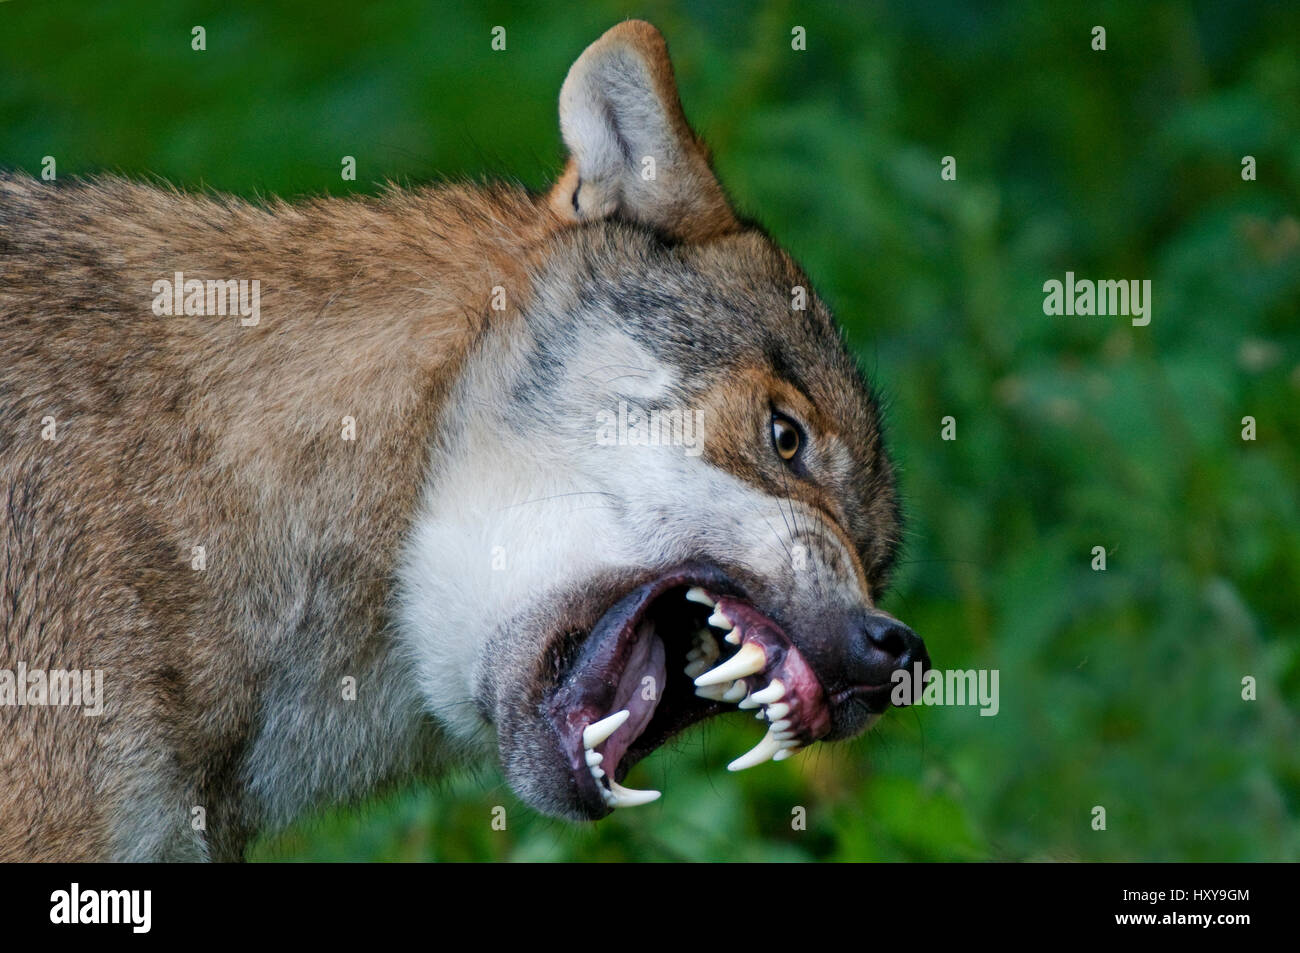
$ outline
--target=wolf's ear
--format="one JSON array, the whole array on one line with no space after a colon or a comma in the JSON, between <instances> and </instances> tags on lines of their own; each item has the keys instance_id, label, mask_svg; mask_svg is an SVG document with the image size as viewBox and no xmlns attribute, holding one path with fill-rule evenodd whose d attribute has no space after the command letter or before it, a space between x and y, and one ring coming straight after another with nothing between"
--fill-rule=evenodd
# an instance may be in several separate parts
<instances>
[{"instance_id":1,"label":"wolf's ear","mask_svg":"<svg viewBox=\"0 0 1300 953\"><path fill-rule=\"evenodd\" d=\"M560 92L560 122L563 139L571 154L566 170L549 195L550 206L567 221L584 221L618 215L656 228L683 240L701 240L737 229L739 225L709 164L706 148L690 129L682 110L665 41L657 29L645 21L630 20L613 27L584 51L570 70Z\"/></svg>"}]
</instances>

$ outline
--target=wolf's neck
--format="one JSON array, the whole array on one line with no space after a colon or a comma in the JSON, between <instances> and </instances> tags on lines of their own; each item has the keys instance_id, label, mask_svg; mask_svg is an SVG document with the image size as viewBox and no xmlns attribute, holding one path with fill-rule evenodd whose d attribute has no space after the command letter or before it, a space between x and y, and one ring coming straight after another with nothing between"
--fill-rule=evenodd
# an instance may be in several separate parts
<instances>
[{"instance_id":1,"label":"wolf's neck","mask_svg":"<svg viewBox=\"0 0 1300 953\"><path fill-rule=\"evenodd\" d=\"M159 354L159 378L176 371L183 427L196 438L195 460L172 461L168 511L179 550L203 543L209 552L194 618L231 670L269 671L259 695L229 709L257 713L253 722L215 724L213 734L244 740L240 776L255 778L243 809L253 823L282 821L306 805L427 765L412 737L426 733L416 698L405 692L387 631L391 571L426 477L431 449L459 370L488 322L516 321L527 292L528 270L554 221L522 190L454 188L359 201L322 201L267 210L195 199L158 198L147 240L127 250L129 283L141 289L177 270L189 278L259 281L260 309L257 326L241 327L237 317L189 316L152 318L151 339L123 351ZM139 423L159 433L158 445L176 446L174 420ZM340 691L347 676L356 680L355 701Z\"/></svg>"}]
</instances>

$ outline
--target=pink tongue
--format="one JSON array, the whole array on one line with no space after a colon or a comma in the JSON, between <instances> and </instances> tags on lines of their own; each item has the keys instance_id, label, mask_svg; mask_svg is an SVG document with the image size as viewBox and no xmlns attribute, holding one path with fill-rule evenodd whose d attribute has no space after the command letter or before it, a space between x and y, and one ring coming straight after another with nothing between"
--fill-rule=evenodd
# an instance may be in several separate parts
<instances>
[{"instance_id":1,"label":"pink tongue","mask_svg":"<svg viewBox=\"0 0 1300 953\"><path fill-rule=\"evenodd\" d=\"M663 690L666 678L665 649L663 642L654 632L653 624L647 620L641 623L629 659L623 670L610 714L627 708L630 717L607 741L596 747L604 756L602 767L611 779L623 755L631 744L644 730L652 718Z\"/></svg>"}]
</instances>

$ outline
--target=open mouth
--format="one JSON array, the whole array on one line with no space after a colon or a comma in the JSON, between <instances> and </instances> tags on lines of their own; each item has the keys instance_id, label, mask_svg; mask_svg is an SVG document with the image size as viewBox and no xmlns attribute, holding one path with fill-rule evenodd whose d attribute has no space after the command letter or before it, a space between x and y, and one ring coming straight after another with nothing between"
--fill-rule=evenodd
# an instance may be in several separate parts
<instances>
[{"instance_id":1,"label":"open mouth","mask_svg":"<svg viewBox=\"0 0 1300 953\"><path fill-rule=\"evenodd\" d=\"M580 645L556 648L559 680L546 707L581 803L592 817L602 816L612 810L657 800L661 792L629 789L619 783L633 765L689 725L727 710L748 709L767 724L767 733L753 749L732 761L727 768L735 772L771 760L781 760L830 732L831 718L826 693L811 667L780 626L753 605L726 575L711 567L694 567L669 573L630 591L607 610Z\"/></svg>"}]
</instances>

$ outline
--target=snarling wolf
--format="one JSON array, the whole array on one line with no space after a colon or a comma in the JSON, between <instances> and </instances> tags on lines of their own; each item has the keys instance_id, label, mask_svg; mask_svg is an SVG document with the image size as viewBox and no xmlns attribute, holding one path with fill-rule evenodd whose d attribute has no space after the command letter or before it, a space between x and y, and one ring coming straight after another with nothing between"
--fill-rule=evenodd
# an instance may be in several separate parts
<instances>
[{"instance_id":1,"label":"snarling wolf","mask_svg":"<svg viewBox=\"0 0 1300 953\"><path fill-rule=\"evenodd\" d=\"M0 178L0 850L2 858L240 859L249 840L312 807L494 753L514 791L540 812L591 820L659 796L621 785L633 765L692 723L739 707L764 716L767 736L729 766L736 770L862 731L890 705L891 673L929 660L910 629L875 607L901 540L899 506L875 402L832 317L792 258L732 209L682 111L663 38L651 25L631 20L611 29L577 59L560 90L560 123L569 158L556 184L540 195L506 184L393 189L378 197L259 203L104 178L55 185L12 174ZM102 672L102 713L48 702L34 672ZM213 286L259 290L256 321L211 306Z\"/></svg>"}]
</instances>

